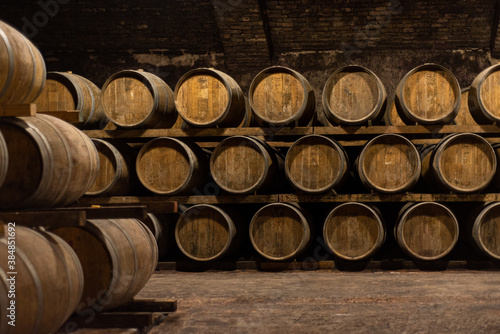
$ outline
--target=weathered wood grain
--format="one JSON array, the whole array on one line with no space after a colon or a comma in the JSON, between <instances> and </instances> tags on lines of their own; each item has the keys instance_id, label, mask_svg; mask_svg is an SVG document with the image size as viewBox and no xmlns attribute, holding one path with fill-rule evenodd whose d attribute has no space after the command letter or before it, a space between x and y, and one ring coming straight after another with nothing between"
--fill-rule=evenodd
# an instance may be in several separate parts
<instances>
[{"instance_id":1,"label":"weathered wood grain","mask_svg":"<svg viewBox=\"0 0 500 334\"><path fill-rule=\"evenodd\" d=\"M395 230L395 236L401 249L414 258L427 261L440 259L447 255L454 247L458 239L459 231L459 227L458 222L454 214L445 206L441 204L433 202L424 202L415 204L408 204L401 210Z\"/></svg>"},{"instance_id":2,"label":"weathered wood grain","mask_svg":"<svg viewBox=\"0 0 500 334\"><path fill-rule=\"evenodd\" d=\"M380 248L384 244L386 234L384 225L379 211L375 208L362 203L352 202L340 204L332 210L331 210L324 222L323 229L323 237L330 250L339 258L350 261L367 259L373 256Z\"/></svg>"}]
</instances>

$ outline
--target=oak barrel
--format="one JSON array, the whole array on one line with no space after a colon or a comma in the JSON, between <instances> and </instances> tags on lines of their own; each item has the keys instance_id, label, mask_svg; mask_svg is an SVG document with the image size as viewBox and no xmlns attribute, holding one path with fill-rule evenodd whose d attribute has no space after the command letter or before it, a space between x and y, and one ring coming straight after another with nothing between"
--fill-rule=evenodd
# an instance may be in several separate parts
<instances>
[{"instance_id":1,"label":"oak barrel","mask_svg":"<svg viewBox=\"0 0 500 334\"><path fill-rule=\"evenodd\" d=\"M55 333L76 309L82 295L84 280L81 264L75 253L67 243L52 233L36 231L32 229L20 226L15 226L15 270L16 274L15 287L15 296L16 316L15 327L7 325L9 312L5 306L0 311L2 318L0 325L0 332L4 334L11 333ZM6 238L1 238L0 243L0 290L11 285L6 279L11 276L8 264L9 248ZM6 305L7 294L0 293L0 305Z\"/></svg>"},{"instance_id":2,"label":"oak barrel","mask_svg":"<svg viewBox=\"0 0 500 334\"><path fill-rule=\"evenodd\" d=\"M265 69L259 73L253 80L250 86L249 95L250 104L257 122L261 125L274 126L283 126L287 125L306 126L312 122L315 111L315 97L313 89L307 79L297 72L289 68L277 66L273 66Z\"/></svg>"},{"instance_id":3,"label":"oak barrel","mask_svg":"<svg viewBox=\"0 0 500 334\"><path fill-rule=\"evenodd\" d=\"M384 223L380 213L377 208L362 203L352 202L348 202L340 205L331 210L324 223L323 230L323 237L328 248L332 251L335 256L345 260L364 260L373 256L381 247L385 241L386 233Z\"/></svg>"},{"instance_id":4,"label":"oak barrel","mask_svg":"<svg viewBox=\"0 0 500 334\"><path fill-rule=\"evenodd\" d=\"M428 149L422 152L422 176L434 187L438 186L449 191L464 193L478 192L486 188L494 178L497 167L497 158L494 149L488 141L479 135L470 133L451 134L441 140L432 150Z\"/></svg>"},{"instance_id":5,"label":"oak barrel","mask_svg":"<svg viewBox=\"0 0 500 334\"><path fill-rule=\"evenodd\" d=\"M322 96L323 110L329 121L334 124L358 125L381 118L383 112L385 111L387 96L385 88L381 80L370 70L362 66L350 65L341 68L335 71L328 79L324 87Z\"/></svg>"},{"instance_id":6,"label":"oak barrel","mask_svg":"<svg viewBox=\"0 0 500 334\"><path fill-rule=\"evenodd\" d=\"M53 230L53 232L69 243L76 253L82 265L84 277L84 285L82 297L78 309L82 310L94 306L102 307L103 310L108 310L121 305L131 300L145 285L156 268L158 256L158 249L154 237L148 228L140 221L136 219L103 219L99 220L88 220L83 227L60 227Z\"/></svg>"},{"instance_id":7,"label":"oak barrel","mask_svg":"<svg viewBox=\"0 0 500 334\"><path fill-rule=\"evenodd\" d=\"M48 72L46 84L41 94L34 102L37 106L37 110L42 111L69 111L78 110L80 113L80 121L87 125L94 125L107 122L101 102L101 90L93 83L87 79L75 74L62 72Z\"/></svg>"},{"instance_id":8,"label":"oak barrel","mask_svg":"<svg viewBox=\"0 0 500 334\"><path fill-rule=\"evenodd\" d=\"M233 136L224 140L216 147L212 153L210 161L210 170L213 178L219 187L228 192L235 194L248 194L256 191L265 189L272 185L275 187L280 185L278 181L283 167L283 160L279 154L265 142L255 137L247 136Z\"/></svg>"},{"instance_id":9,"label":"oak barrel","mask_svg":"<svg viewBox=\"0 0 500 334\"><path fill-rule=\"evenodd\" d=\"M137 156L136 165L136 169L139 180L145 187L156 194L167 195L192 192L196 188L202 189L207 178L209 168L207 155L200 147L193 143L185 142L174 138L162 137L153 140L144 145Z\"/></svg>"},{"instance_id":10,"label":"oak barrel","mask_svg":"<svg viewBox=\"0 0 500 334\"><path fill-rule=\"evenodd\" d=\"M250 239L253 247L261 256L269 260L276 261L282 261L291 260L301 255L306 249L310 243L312 234L310 222L300 208L294 204L284 203L271 203L258 210L251 220L250 227Z\"/></svg>"},{"instance_id":11,"label":"oak barrel","mask_svg":"<svg viewBox=\"0 0 500 334\"><path fill-rule=\"evenodd\" d=\"M455 125L478 125L478 124L474 119L470 111L469 106L469 100L468 96L469 96L470 87L468 87L461 90L461 102L459 111L457 115L454 120Z\"/></svg>"},{"instance_id":12,"label":"oak barrel","mask_svg":"<svg viewBox=\"0 0 500 334\"><path fill-rule=\"evenodd\" d=\"M399 105L400 115L404 122L408 124L420 123L421 124L444 124L452 122L458 113L460 108L460 99L461 91L458 81L451 71L441 65L435 64L423 64L413 69L406 74L397 86L396 93L396 100Z\"/></svg>"},{"instance_id":13,"label":"oak barrel","mask_svg":"<svg viewBox=\"0 0 500 334\"><path fill-rule=\"evenodd\" d=\"M69 124L57 118L45 115L33 117L6 118L1 120L0 129L5 139L9 153L7 176L0 190L0 208L25 208L65 206L79 199L92 185L96 180L99 170L98 153L91 141L85 134Z\"/></svg>"},{"instance_id":14,"label":"oak barrel","mask_svg":"<svg viewBox=\"0 0 500 334\"><path fill-rule=\"evenodd\" d=\"M288 179L295 188L306 193L317 194L333 189L337 189L347 177L349 172L349 161L346 153L340 144L334 140L324 136L318 135L307 135L296 141L289 149L285 161L285 172Z\"/></svg>"},{"instance_id":15,"label":"oak barrel","mask_svg":"<svg viewBox=\"0 0 500 334\"><path fill-rule=\"evenodd\" d=\"M164 257L169 247L168 240L169 242L169 232L167 228L167 218L163 215L148 213L146 219L141 220L149 229L153 235L156 241L158 248L158 256L160 259Z\"/></svg>"},{"instance_id":16,"label":"oak barrel","mask_svg":"<svg viewBox=\"0 0 500 334\"><path fill-rule=\"evenodd\" d=\"M500 202L496 202L486 205L484 208L476 217L472 225L471 235L477 249L483 254L495 260L500 260Z\"/></svg>"},{"instance_id":17,"label":"oak barrel","mask_svg":"<svg viewBox=\"0 0 500 334\"><path fill-rule=\"evenodd\" d=\"M497 166L497 169L494 177L491 184L497 188L498 189L500 189L500 168L498 168L498 164ZM498 143L492 145L493 149L494 149L497 160L497 163L500 161L500 143Z\"/></svg>"},{"instance_id":18,"label":"oak barrel","mask_svg":"<svg viewBox=\"0 0 500 334\"><path fill-rule=\"evenodd\" d=\"M8 151L6 143L4 138L1 132L0 133L0 189L6 177L8 169Z\"/></svg>"},{"instance_id":19,"label":"oak barrel","mask_svg":"<svg viewBox=\"0 0 500 334\"><path fill-rule=\"evenodd\" d=\"M46 69L44 60L38 49L26 38L18 31L4 22L0 21L0 56L0 89L0 105L7 104L20 104L33 102L40 94L45 84L46 76Z\"/></svg>"},{"instance_id":20,"label":"oak barrel","mask_svg":"<svg viewBox=\"0 0 500 334\"><path fill-rule=\"evenodd\" d=\"M174 96L172 91L168 85L161 79L155 75L144 71L125 70L114 74L106 81L102 89L102 102L105 114L109 120L118 126L128 128L169 128L176 122L177 116L175 109Z\"/></svg>"},{"instance_id":21,"label":"oak barrel","mask_svg":"<svg viewBox=\"0 0 500 334\"><path fill-rule=\"evenodd\" d=\"M392 99L390 99L387 105L387 108L384 115L384 121L385 125L390 126L403 126L407 125L403 121L399 115L398 108L396 101L394 96Z\"/></svg>"},{"instance_id":22,"label":"oak barrel","mask_svg":"<svg viewBox=\"0 0 500 334\"><path fill-rule=\"evenodd\" d=\"M86 191L85 195L104 196L114 196L127 195L129 191L133 164L134 160L133 151L131 147L124 143L115 141L111 142L95 138L91 139L97 150L99 158L99 173L93 185Z\"/></svg>"},{"instance_id":23,"label":"oak barrel","mask_svg":"<svg viewBox=\"0 0 500 334\"><path fill-rule=\"evenodd\" d=\"M409 203L401 209L394 231L396 240L403 251L412 257L418 260L437 260L446 256L454 247L458 240L459 230L459 225L455 216L451 210L442 204L434 202L423 202L419 203Z\"/></svg>"},{"instance_id":24,"label":"oak barrel","mask_svg":"<svg viewBox=\"0 0 500 334\"><path fill-rule=\"evenodd\" d=\"M419 179L421 172L421 163L420 156L418 151L411 141L400 135L394 134L384 134L376 137L367 143L360 154L357 163L356 169L361 181L366 188L385 193L394 193L407 191L413 187Z\"/></svg>"},{"instance_id":25,"label":"oak barrel","mask_svg":"<svg viewBox=\"0 0 500 334\"><path fill-rule=\"evenodd\" d=\"M228 75L218 70L206 68L199 68L187 72L178 82L175 89L175 104L179 113L186 123L194 127L210 127L214 126L225 127L236 127L241 123L245 116L245 98L241 89L235 80Z\"/></svg>"},{"instance_id":26,"label":"oak barrel","mask_svg":"<svg viewBox=\"0 0 500 334\"><path fill-rule=\"evenodd\" d=\"M237 247L237 239L238 235L237 224L238 220L231 214L224 210L216 206L205 204L199 204L188 208L182 213L177 222L175 229L175 240L181 252L191 259L198 261L207 261L216 260L228 255Z\"/></svg>"},{"instance_id":27,"label":"oak barrel","mask_svg":"<svg viewBox=\"0 0 500 334\"><path fill-rule=\"evenodd\" d=\"M475 78L470 87L468 99L469 107L471 113L477 123L482 124L488 124L500 121L500 103L498 99L500 92L500 64L495 64L485 69Z\"/></svg>"}]
</instances>

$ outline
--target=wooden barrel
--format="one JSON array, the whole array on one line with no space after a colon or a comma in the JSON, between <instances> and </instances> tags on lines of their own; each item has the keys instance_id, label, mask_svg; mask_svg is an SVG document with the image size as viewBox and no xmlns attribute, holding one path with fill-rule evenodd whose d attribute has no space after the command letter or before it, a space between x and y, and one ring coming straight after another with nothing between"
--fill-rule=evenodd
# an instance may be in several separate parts
<instances>
[{"instance_id":1,"label":"wooden barrel","mask_svg":"<svg viewBox=\"0 0 500 334\"><path fill-rule=\"evenodd\" d=\"M168 243L169 235L168 237L167 222L165 216L156 214L148 213L146 219L142 220L142 221L149 229L153 235L156 241L158 248L158 254L159 258L163 258L166 254L168 247L169 247Z\"/></svg>"},{"instance_id":2,"label":"wooden barrel","mask_svg":"<svg viewBox=\"0 0 500 334\"><path fill-rule=\"evenodd\" d=\"M39 50L18 31L0 20L0 53L3 57L0 57L0 94L0 105L5 104L14 104L31 103L39 96L45 84L46 76L46 69L44 60Z\"/></svg>"},{"instance_id":3,"label":"wooden barrel","mask_svg":"<svg viewBox=\"0 0 500 334\"><path fill-rule=\"evenodd\" d=\"M449 191L464 193L478 192L486 188L494 178L497 166L497 159L494 149L488 141L477 134L468 133L452 134L444 138L432 151L426 150L422 158L422 176L434 187L438 186Z\"/></svg>"},{"instance_id":4,"label":"wooden barrel","mask_svg":"<svg viewBox=\"0 0 500 334\"><path fill-rule=\"evenodd\" d=\"M390 193L404 192L410 189L418 182L421 172L421 161L418 151L411 141L400 135L394 134L384 134L378 136L367 143L360 154L357 162L356 169L361 181L365 187L379 192Z\"/></svg>"},{"instance_id":5,"label":"wooden barrel","mask_svg":"<svg viewBox=\"0 0 500 334\"><path fill-rule=\"evenodd\" d=\"M309 82L299 73L289 68L277 66L273 66L263 70L254 78L250 86L249 96L250 104L257 122L261 125L276 126L294 125L297 126L307 126L312 122L315 110L315 97L314 92Z\"/></svg>"},{"instance_id":6,"label":"wooden barrel","mask_svg":"<svg viewBox=\"0 0 500 334\"><path fill-rule=\"evenodd\" d=\"M233 136L222 141L214 150L211 156L210 163L210 171L214 181L218 184L221 189L234 194L248 194L259 190L263 190L272 185L275 187L279 185L277 181L281 173L283 166L282 158L277 154L278 153L263 141L255 137L245 136Z\"/></svg>"},{"instance_id":7,"label":"wooden barrel","mask_svg":"<svg viewBox=\"0 0 500 334\"><path fill-rule=\"evenodd\" d=\"M461 102L459 111L457 115L454 120L455 125L478 125L478 124L474 119L470 111L468 102L469 100L468 96L469 96L470 87L461 90Z\"/></svg>"},{"instance_id":8,"label":"wooden barrel","mask_svg":"<svg viewBox=\"0 0 500 334\"><path fill-rule=\"evenodd\" d=\"M75 74L60 72L49 72L47 75L47 82L41 94L34 102L37 106L37 110L42 111L69 111L78 110L80 113L80 121L87 125L94 125L107 121L104 112L101 101L101 90L93 83L87 79Z\"/></svg>"},{"instance_id":9,"label":"wooden barrel","mask_svg":"<svg viewBox=\"0 0 500 334\"><path fill-rule=\"evenodd\" d=\"M136 164L136 169L139 180L145 187L156 194L167 195L192 192L197 187L203 187L207 178L208 166L208 159L206 153L199 147L196 144L184 142L174 138L162 137L153 140L144 145L137 157Z\"/></svg>"},{"instance_id":10,"label":"wooden barrel","mask_svg":"<svg viewBox=\"0 0 500 334\"><path fill-rule=\"evenodd\" d=\"M130 70L126 70L114 74L106 81L102 89L102 102L105 114L109 120L118 126L128 128L155 128L170 127L176 122L177 114L175 110L174 97L173 93L169 86L161 79L153 74L147 72Z\"/></svg>"},{"instance_id":11,"label":"wooden barrel","mask_svg":"<svg viewBox=\"0 0 500 334\"><path fill-rule=\"evenodd\" d=\"M496 260L500 260L500 202L496 202L486 205L484 208L474 220L471 232L472 239L477 249L484 255Z\"/></svg>"},{"instance_id":12,"label":"wooden barrel","mask_svg":"<svg viewBox=\"0 0 500 334\"><path fill-rule=\"evenodd\" d=\"M395 226L395 237L402 250L410 256L418 260L437 260L442 258L448 254L454 247L458 240L459 230L459 224L453 212L443 205L435 202L423 202L419 203L410 203L403 207L399 215L397 224Z\"/></svg>"},{"instance_id":13,"label":"wooden barrel","mask_svg":"<svg viewBox=\"0 0 500 334\"><path fill-rule=\"evenodd\" d=\"M83 292L79 307L81 310L95 306L108 310L121 305L131 300L145 285L156 268L158 256L158 249L154 237L146 226L137 219L103 219L101 220L90 220L82 227L62 227L54 229L53 232L69 243L76 253L82 265L84 277L84 285Z\"/></svg>"},{"instance_id":14,"label":"wooden barrel","mask_svg":"<svg viewBox=\"0 0 500 334\"><path fill-rule=\"evenodd\" d=\"M0 208L28 208L65 206L79 199L92 185L96 180L99 170L98 154L95 147L87 136L71 125L57 118L45 115L33 117L5 118L0 121L0 130L5 138L9 154L8 169L7 176L0 190Z\"/></svg>"},{"instance_id":15,"label":"wooden barrel","mask_svg":"<svg viewBox=\"0 0 500 334\"><path fill-rule=\"evenodd\" d=\"M15 277L15 327L7 325L9 312L6 305L0 311L2 318L0 325L0 332L4 334L11 333L55 333L58 329L76 309L82 295L84 279L81 265L75 253L68 244L54 234L46 232L39 232L32 229L20 226L15 226ZM10 287L10 282L6 279L12 276L7 272L12 272L8 266L9 246L6 238L1 238L0 243L0 286ZM2 306L6 304L8 295L0 292L0 297Z\"/></svg>"},{"instance_id":16,"label":"wooden barrel","mask_svg":"<svg viewBox=\"0 0 500 334\"><path fill-rule=\"evenodd\" d=\"M470 87L468 98L470 112L478 124L489 124L500 121L500 103L497 98L500 93L500 64L495 64L485 69L475 78Z\"/></svg>"},{"instance_id":17,"label":"wooden barrel","mask_svg":"<svg viewBox=\"0 0 500 334\"><path fill-rule=\"evenodd\" d=\"M402 113L400 116L406 124L412 124L416 123L425 124L444 124L452 122L455 117L458 113L460 108L460 98L461 92L459 84L456 78L451 71L440 65L434 64L424 64L413 69L405 75L398 85L396 91L396 100Z\"/></svg>"},{"instance_id":18,"label":"wooden barrel","mask_svg":"<svg viewBox=\"0 0 500 334\"><path fill-rule=\"evenodd\" d=\"M6 143L4 138L1 132L0 133L0 189L7 175L8 167L8 151Z\"/></svg>"},{"instance_id":19,"label":"wooden barrel","mask_svg":"<svg viewBox=\"0 0 500 334\"><path fill-rule=\"evenodd\" d=\"M294 143L288 151L285 161L285 171L287 178L294 187L299 190L307 193L316 194L337 188L341 185L348 175L349 171L349 161L346 153L340 144L334 140L324 136L318 135L309 135L301 138Z\"/></svg>"},{"instance_id":20,"label":"wooden barrel","mask_svg":"<svg viewBox=\"0 0 500 334\"><path fill-rule=\"evenodd\" d=\"M396 101L394 96L393 98L391 98L387 105L387 108L384 115L384 121L385 125L390 126L404 126L406 125L401 118L398 111Z\"/></svg>"},{"instance_id":21,"label":"wooden barrel","mask_svg":"<svg viewBox=\"0 0 500 334\"><path fill-rule=\"evenodd\" d=\"M332 251L335 256L345 260L364 260L373 256L381 247L385 241L386 233L384 224L380 213L377 208L362 203L352 202L348 202L335 207L329 214L324 222L323 231L323 237L328 248Z\"/></svg>"},{"instance_id":22,"label":"wooden barrel","mask_svg":"<svg viewBox=\"0 0 500 334\"><path fill-rule=\"evenodd\" d=\"M491 184L497 188L498 189L500 189L500 169L497 168L497 170ZM497 160L497 164L499 160L500 162L500 144L498 143L492 145L493 149L494 149Z\"/></svg>"},{"instance_id":23,"label":"wooden barrel","mask_svg":"<svg viewBox=\"0 0 500 334\"><path fill-rule=\"evenodd\" d=\"M245 99L241 89L235 80L228 75L218 70L206 68L199 68L190 71L183 76L176 85L175 92L175 104L178 111L181 116L190 126L197 127L210 127L214 126L225 127L237 127L242 121L245 114Z\"/></svg>"},{"instance_id":24,"label":"wooden barrel","mask_svg":"<svg viewBox=\"0 0 500 334\"><path fill-rule=\"evenodd\" d=\"M175 227L175 236L176 242L180 250L188 257L197 261L209 261L219 259L231 253L237 245L237 220L220 208L212 205L204 204L199 204L186 209L181 215Z\"/></svg>"},{"instance_id":25,"label":"wooden barrel","mask_svg":"<svg viewBox=\"0 0 500 334\"><path fill-rule=\"evenodd\" d=\"M129 191L130 187L131 176L134 158L132 148L125 143L114 141L111 143L107 141L99 139L91 139L97 150L99 158L99 172L95 182L87 191L84 195L105 196L114 196L127 195Z\"/></svg>"},{"instance_id":26,"label":"wooden barrel","mask_svg":"<svg viewBox=\"0 0 500 334\"><path fill-rule=\"evenodd\" d=\"M360 125L380 118L385 110L387 96L385 88L381 80L370 70L361 66L351 65L340 68L335 71L329 78L324 86L322 99L323 105L323 110L329 121L334 124Z\"/></svg>"},{"instance_id":27,"label":"wooden barrel","mask_svg":"<svg viewBox=\"0 0 500 334\"><path fill-rule=\"evenodd\" d=\"M286 203L271 203L262 208L254 215L250 224L250 240L255 250L263 257L269 260L276 261L282 261L291 260L301 255L310 244L312 232L311 231L312 227L304 214L298 206Z\"/></svg>"}]
</instances>

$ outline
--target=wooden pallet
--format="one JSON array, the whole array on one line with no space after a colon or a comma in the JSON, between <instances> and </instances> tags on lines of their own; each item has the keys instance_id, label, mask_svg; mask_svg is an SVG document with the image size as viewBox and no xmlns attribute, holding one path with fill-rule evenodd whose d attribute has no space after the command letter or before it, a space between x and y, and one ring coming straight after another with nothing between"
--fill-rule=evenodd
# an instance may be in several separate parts
<instances>
[{"instance_id":1,"label":"wooden pallet","mask_svg":"<svg viewBox=\"0 0 500 334\"><path fill-rule=\"evenodd\" d=\"M134 299L134 300L120 307L113 310L100 313L90 310L82 311L79 315L78 312L69 318L64 325L60 328L59 333L67 333L78 329L97 328L104 332L106 328L117 328L136 329L140 333L147 333L155 326L157 326L165 320L168 312L175 312L177 309L177 301L168 299Z\"/></svg>"}]
</instances>

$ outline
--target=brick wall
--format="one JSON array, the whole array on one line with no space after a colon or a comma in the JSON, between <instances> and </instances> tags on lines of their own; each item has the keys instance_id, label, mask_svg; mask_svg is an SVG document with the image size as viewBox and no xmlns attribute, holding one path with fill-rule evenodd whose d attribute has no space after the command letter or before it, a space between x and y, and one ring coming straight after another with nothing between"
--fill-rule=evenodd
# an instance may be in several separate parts
<instances>
[{"instance_id":1,"label":"brick wall","mask_svg":"<svg viewBox=\"0 0 500 334\"><path fill-rule=\"evenodd\" d=\"M329 75L338 67L354 63L368 67L380 76L390 93L404 73L421 63L437 62L451 69L464 87L468 85L479 71L496 61L490 55L492 34L498 38L495 12L496 0L216 0L146 0L142 1L122 0L99 1L83 0L3 0L0 4L0 19L26 31L44 54L49 70L62 71L69 70L87 77L100 85L113 73L122 69L139 68L158 74L173 88L182 74L195 67L214 67L227 72L235 78L246 92L253 77L262 69L271 65L289 66L304 74L314 85L318 98Z\"/></svg>"}]
</instances>

